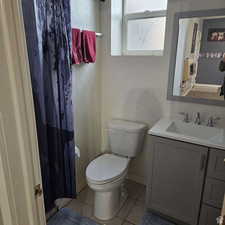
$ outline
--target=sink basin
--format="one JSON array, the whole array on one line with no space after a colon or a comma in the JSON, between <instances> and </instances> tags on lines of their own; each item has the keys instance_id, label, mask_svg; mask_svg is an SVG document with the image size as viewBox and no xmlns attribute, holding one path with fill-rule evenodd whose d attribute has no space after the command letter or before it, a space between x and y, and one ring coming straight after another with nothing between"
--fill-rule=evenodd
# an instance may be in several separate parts
<instances>
[{"instance_id":1,"label":"sink basin","mask_svg":"<svg viewBox=\"0 0 225 225\"><path fill-rule=\"evenodd\" d=\"M213 139L216 137L221 137L222 139L223 134L223 130L218 128L209 127L200 125L198 125L191 123L187 123L180 121L173 121L167 129L167 132L177 133L177 134L203 139L209 140L207 139Z\"/></svg>"},{"instance_id":2,"label":"sink basin","mask_svg":"<svg viewBox=\"0 0 225 225\"><path fill-rule=\"evenodd\" d=\"M155 126L150 130L149 129L149 134L157 136L169 138L182 141L209 147L222 149L225 150L225 129L213 127L208 127L203 125L199 125L192 123L186 123L180 120L162 119L158 122L157 122Z\"/></svg>"}]
</instances>

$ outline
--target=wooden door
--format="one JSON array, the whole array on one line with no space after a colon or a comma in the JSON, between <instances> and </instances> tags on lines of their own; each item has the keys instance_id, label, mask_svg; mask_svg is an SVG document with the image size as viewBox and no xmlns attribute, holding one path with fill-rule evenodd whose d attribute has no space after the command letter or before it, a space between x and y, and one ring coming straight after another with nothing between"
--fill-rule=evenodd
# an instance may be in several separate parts
<instances>
[{"instance_id":1,"label":"wooden door","mask_svg":"<svg viewBox=\"0 0 225 225\"><path fill-rule=\"evenodd\" d=\"M43 196L36 197L34 189L37 184L41 184L41 178L38 149L35 121L33 101L25 39L25 35L22 18L21 1L17 0L0 0L0 51L1 55L0 62L0 225L45 225L45 213L44 209Z\"/></svg>"}]
</instances>

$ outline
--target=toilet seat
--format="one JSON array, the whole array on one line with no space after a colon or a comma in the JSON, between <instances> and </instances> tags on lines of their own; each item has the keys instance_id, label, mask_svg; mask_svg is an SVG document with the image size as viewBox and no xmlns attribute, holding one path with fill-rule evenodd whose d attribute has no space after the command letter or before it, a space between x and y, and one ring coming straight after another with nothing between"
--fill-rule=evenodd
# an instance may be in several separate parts
<instances>
[{"instance_id":1,"label":"toilet seat","mask_svg":"<svg viewBox=\"0 0 225 225\"><path fill-rule=\"evenodd\" d=\"M90 183L97 184L103 184L112 182L123 176L124 173L126 173L130 159L123 157L111 154L104 154L92 161L88 166L86 170L86 175L87 179Z\"/></svg>"}]
</instances>

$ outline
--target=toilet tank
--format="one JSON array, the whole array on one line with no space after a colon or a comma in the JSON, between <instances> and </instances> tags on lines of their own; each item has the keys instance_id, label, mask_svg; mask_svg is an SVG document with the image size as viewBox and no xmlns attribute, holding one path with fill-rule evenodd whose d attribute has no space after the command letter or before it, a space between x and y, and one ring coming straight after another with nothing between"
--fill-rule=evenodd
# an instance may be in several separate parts
<instances>
[{"instance_id":1,"label":"toilet tank","mask_svg":"<svg viewBox=\"0 0 225 225\"><path fill-rule=\"evenodd\" d=\"M147 130L147 126L145 124L134 122L122 120L118 120L114 119L116 120L111 120L108 125L108 128L109 146L111 151L116 154L130 158L135 157L141 152L143 145L145 135Z\"/></svg>"}]
</instances>

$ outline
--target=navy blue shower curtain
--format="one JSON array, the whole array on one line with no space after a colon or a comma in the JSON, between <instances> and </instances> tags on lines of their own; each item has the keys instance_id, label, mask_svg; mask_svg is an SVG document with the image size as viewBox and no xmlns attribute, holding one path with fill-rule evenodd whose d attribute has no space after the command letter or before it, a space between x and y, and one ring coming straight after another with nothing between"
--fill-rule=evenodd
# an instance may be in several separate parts
<instances>
[{"instance_id":1,"label":"navy blue shower curtain","mask_svg":"<svg viewBox=\"0 0 225 225\"><path fill-rule=\"evenodd\" d=\"M49 211L54 205L54 201L58 198L74 198L76 193L75 188L75 151L71 93L72 92L71 57L71 32L70 9L70 0L22 0L23 11L26 35L29 60L34 100L37 128L40 156L42 174L42 178L46 211Z\"/></svg>"}]
</instances>

